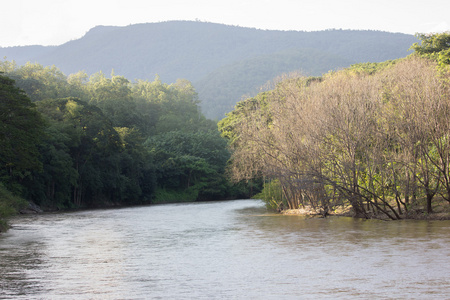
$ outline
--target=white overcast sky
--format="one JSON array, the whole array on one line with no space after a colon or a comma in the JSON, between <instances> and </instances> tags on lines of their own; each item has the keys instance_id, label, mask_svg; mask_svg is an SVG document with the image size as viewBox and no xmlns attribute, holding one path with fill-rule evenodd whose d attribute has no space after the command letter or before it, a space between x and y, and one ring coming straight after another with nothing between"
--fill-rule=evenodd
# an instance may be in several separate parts
<instances>
[{"instance_id":1,"label":"white overcast sky","mask_svg":"<svg viewBox=\"0 0 450 300\"><path fill-rule=\"evenodd\" d=\"M98 25L112 25L123 26L139 23L148 23L172 20L196 20L247 27L266 29L312 31L328 29L368 29L411 34L450 31L450 0L287 0L84 0L10 0L0 3L0 47L27 45L59 45L71 40L80 38L90 29Z\"/></svg>"}]
</instances>

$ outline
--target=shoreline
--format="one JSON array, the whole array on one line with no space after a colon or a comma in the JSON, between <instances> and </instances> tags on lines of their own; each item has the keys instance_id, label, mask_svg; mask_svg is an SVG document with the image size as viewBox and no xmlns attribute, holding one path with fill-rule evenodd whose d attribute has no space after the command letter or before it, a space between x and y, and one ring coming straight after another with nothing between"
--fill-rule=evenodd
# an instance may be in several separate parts
<instances>
[{"instance_id":1,"label":"shoreline","mask_svg":"<svg viewBox=\"0 0 450 300\"><path fill-rule=\"evenodd\" d=\"M446 209L448 210L434 212L430 214L427 214L422 212L412 211L407 214L400 215L402 218L398 220L416 220L439 221L450 220L450 208ZM305 208L281 210L280 214L284 215L307 216L325 218L322 214L316 211L310 207L303 207ZM328 216L335 216L357 218L351 210L351 208L340 208L332 212L329 213ZM383 214L379 214L367 219L380 220L391 220ZM397 221L396 219L392 221Z\"/></svg>"},{"instance_id":2,"label":"shoreline","mask_svg":"<svg viewBox=\"0 0 450 300\"><path fill-rule=\"evenodd\" d=\"M450 220L450 205L445 203L441 203L434 208L434 212L430 214L425 213L425 211L422 206L410 211L406 214L401 214L401 220ZM337 208L333 211L331 211L325 216L318 211L309 206L305 206L297 209L288 209L280 211L279 214L286 215L307 216L324 218L328 216L335 216L357 218L353 212L350 206ZM109 209L138 206L142 206L162 204L179 203L188 203L186 202L150 203L149 204L131 205L121 206L123 205L112 205L101 207L79 208L75 209L55 210L49 210L43 209L39 206L29 201L29 206L26 208L19 211L18 215L40 214L44 213L65 212L70 212L82 210L101 209ZM391 220L385 215L381 213L374 215L366 219L385 220Z\"/></svg>"}]
</instances>

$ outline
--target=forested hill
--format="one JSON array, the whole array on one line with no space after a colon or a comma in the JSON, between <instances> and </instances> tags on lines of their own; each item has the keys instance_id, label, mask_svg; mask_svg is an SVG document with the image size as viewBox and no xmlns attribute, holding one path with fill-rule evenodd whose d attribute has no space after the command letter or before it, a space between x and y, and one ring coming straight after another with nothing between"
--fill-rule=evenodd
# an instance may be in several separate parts
<instances>
[{"instance_id":1,"label":"forested hill","mask_svg":"<svg viewBox=\"0 0 450 300\"><path fill-rule=\"evenodd\" d=\"M182 21L140 24L122 27L100 26L93 28L82 37L59 46L45 47L36 46L0 48L0 56L23 64L29 61L47 65L55 65L67 75L83 70L90 74L100 71L108 74L112 71L131 79L154 79L157 73L163 82L173 82L180 77L192 81L199 94L203 111L207 117L221 119L225 112L231 111L235 103L245 94L254 94L257 88L282 73L300 70L307 75L319 75L330 70L349 66L354 63L365 62L379 62L407 56L409 47L418 40L411 35L373 31L331 30L312 32L262 30L202 22Z\"/></svg>"}]
</instances>

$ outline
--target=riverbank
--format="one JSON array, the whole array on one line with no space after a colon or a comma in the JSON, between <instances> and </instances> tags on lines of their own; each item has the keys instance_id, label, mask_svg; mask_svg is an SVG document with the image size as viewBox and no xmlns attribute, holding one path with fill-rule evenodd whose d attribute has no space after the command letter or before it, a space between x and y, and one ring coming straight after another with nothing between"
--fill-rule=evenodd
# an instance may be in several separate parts
<instances>
[{"instance_id":1,"label":"riverbank","mask_svg":"<svg viewBox=\"0 0 450 300\"><path fill-rule=\"evenodd\" d=\"M310 206L304 206L304 207L297 209L290 209L282 210L280 213L284 215L293 215L308 216L312 216L325 217L321 213ZM353 213L350 206L346 206L348 207L340 207L334 210L327 213L327 216L342 216L353 217Z\"/></svg>"},{"instance_id":2,"label":"riverbank","mask_svg":"<svg viewBox=\"0 0 450 300\"><path fill-rule=\"evenodd\" d=\"M415 208L410 210L406 213L400 214L402 219L423 220L450 220L450 205L447 201L441 200L433 205L433 212L427 215L425 206L418 206ZM310 206L306 206L298 209L289 209L281 211L281 214L286 215L316 216L323 217L323 215L314 209ZM332 211L328 212L328 216L338 216L355 217L354 213L349 205L344 207L340 207ZM372 215L371 218L375 219L386 220L390 220L386 215L381 213L382 214Z\"/></svg>"}]
</instances>

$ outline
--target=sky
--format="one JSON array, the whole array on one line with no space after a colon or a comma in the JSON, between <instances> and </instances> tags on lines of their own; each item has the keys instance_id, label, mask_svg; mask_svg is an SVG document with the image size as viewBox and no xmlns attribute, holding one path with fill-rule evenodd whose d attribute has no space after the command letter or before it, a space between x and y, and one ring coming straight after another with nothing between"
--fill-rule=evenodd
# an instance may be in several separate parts
<instances>
[{"instance_id":1,"label":"sky","mask_svg":"<svg viewBox=\"0 0 450 300\"><path fill-rule=\"evenodd\" d=\"M450 0L283 0L79 0L11 0L0 3L0 47L32 45L58 45L81 37L92 28L98 25L107 25L124 26L140 23L150 23L174 20L194 20L262 29L281 30L315 31L330 29L376 30L411 34L450 31Z\"/></svg>"}]
</instances>

